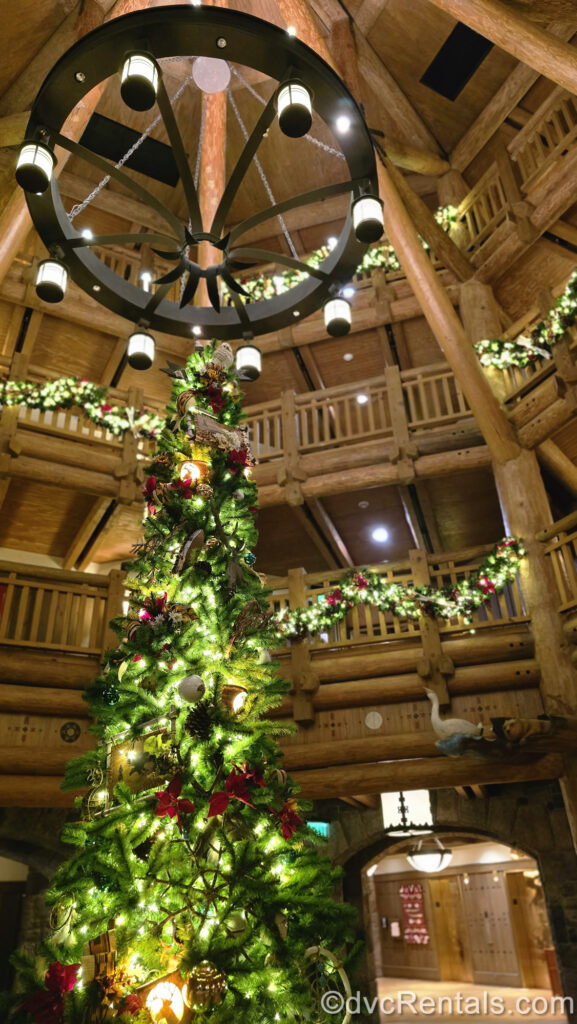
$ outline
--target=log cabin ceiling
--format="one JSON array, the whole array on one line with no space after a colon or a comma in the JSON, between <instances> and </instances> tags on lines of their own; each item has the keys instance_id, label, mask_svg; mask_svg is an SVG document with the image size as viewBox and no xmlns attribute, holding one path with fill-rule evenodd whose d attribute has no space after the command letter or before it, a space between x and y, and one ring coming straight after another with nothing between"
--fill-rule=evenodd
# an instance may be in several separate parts
<instances>
[{"instance_id":1,"label":"log cabin ceiling","mask_svg":"<svg viewBox=\"0 0 577 1024\"><path fill-rule=\"evenodd\" d=\"M323 495L295 509L286 503L261 509L258 569L280 576L298 564L313 572L346 564L347 552L354 564L399 560L415 545L448 551L494 541L504 532L491 471L487 463L465 471L400 485L361 487ZM465 82L448 97L432 87L458 22L427 0L311 0L310 9L324 40L331 46L333 25L345 12L353 26L367 123L390 138L443 160L457 151L500 90L522 66L497 46L488 47ZM169 381L159 370L166 358L184 359L188 344L180 338L159 337L155 367L143 375L123 365L126 325L73 286L63 306L55 309L37 303L31 286L32 264L44 252L33 231L0 287L0 334L6 355L25 350L35 379L69 374L125 389L142 388L148 400L162 406L169 396ZM444 357L402 273L387 275L388 301L396 314L362 326L374 305L374 293L358 281L352 314L360 325L344 340L324 336L317 317L263 343L264 367L260 380L245 389L248 407L275 401L286 391L300 394L353 384L362 392L367 380L382 377L385 366L397 365L404 372L442 362ZM86 494L20 477L12 481L4 499L11 515L0 518L0 549L4 558L21 549L61 564L85 526L86 538L75 565L113 566L126 559L138 535L141 511L136 505L118 505L107 495ZM61 53L115 7L111 0L22 0L3 11L3 60L0 70L0 117L9 118L29 108L43 79ZM517 323L532 309L537 316L544 288L559 294L577 262L577 186L566 186L563 209L545 238L535 237L519 254L488 272L505 325ZM275 124L262 154L262 166L276 199L341 178L341 163L318 146L282 136ZM515 107L497 116L485 144L472 148L463 175L466 190L473 188L494 161L497 147L510 142L553 92L555 84L535 74ZM77 219L77 226L97 232L146 230L148 213L113 181ZM339 198L287 214L287 225L299 254L310 253L339 228L347 203ZM109 80L89 127L94 147L113 144L120 123L138 134L148 127L152 114L129 111L120 100L117 78ZM163 182L159 163L168 139L161 124L152 130L147 163L129 171L182 218L186 212L178 184ZM558 22L558 34L568 40L577 26L577 5L572 1L507 0L509 8L526 11L536 22ZM262 76L247 70L244 82L233 76L230 88L247 125L255 120L272 87ZM73 155L62 174L61 188L70 206L85 197L99 180L98 171ZM191 160L196 159L202 96L195 86L186 88L176 108ZM235 224L267 201L258 169L252 165L230 214ZM405 181L433 212L439 204L438 176L404 168ZM276 0L231 0L228 6L285 26ZM250 240L272 251L288 252L287 240L274 221L268 221L251 231ZM17 147L13 144L0 147L0 210L10 197ZM244 139L229 105L226 165L229 174ZM571 460L577 455L577 432L572 421L556 432L554 441ZM175 93L188 73L189 63L176 61L166 68L168 94ZM574 500L565 488L554 487L554 510L564 515ZM345 446L337 469L344 483L353 463ZM374 525L389 529L389 542L379 546L370 537ZM388 87L412 114L403 121L387 93ZM322 142L331 141L325 127L316 119L311 133ZM439 271L450 290L457 282L452 271ZM31 310L42 313L29 335ZM479 447L483 439L467 435L467 443ZM167 7L163 0L155 0L148 6ZM131 141L125 132L117 145Z\"/></svg>"}]
</instances>

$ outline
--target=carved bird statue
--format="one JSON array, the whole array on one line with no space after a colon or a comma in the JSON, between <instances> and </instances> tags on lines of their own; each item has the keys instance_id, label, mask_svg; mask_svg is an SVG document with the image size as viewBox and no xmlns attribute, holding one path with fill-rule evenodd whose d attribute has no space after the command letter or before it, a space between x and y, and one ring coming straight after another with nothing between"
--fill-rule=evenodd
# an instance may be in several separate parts
<instances>
[{"instance_id":1,"label":"carved bird statue","mask_svg":"<svg viewBox=\"0 0 577 1024\"><path fill-rule=\"evenodd\" d=\"M431 724L435 733L441 740L445 740L454 735L467 735L480 737L483 730L483 722L475 724L467 720L454 718L446 719L441 718L439 712L439 700L438 695L433 691L427 688L426 693L432 705L431 718Z\"/></svg>"}]
</instances>

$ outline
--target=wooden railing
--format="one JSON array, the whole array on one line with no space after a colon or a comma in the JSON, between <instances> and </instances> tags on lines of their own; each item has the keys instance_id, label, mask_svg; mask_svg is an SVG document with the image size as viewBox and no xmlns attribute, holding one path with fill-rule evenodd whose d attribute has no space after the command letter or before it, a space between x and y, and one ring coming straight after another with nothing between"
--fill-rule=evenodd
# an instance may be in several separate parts
<instances>
[{"instance_id":1,"label":"wooden railing","mask_svg":"<svg viewBox=\"0 0 577 1024\"><path fill-rule=\"evenodd\" d=\"M112 573L108 576L70 572L57 569L32 566L27 567L0 561L0 644L43 650L100 655L105 647L109 620L121 612L122 592L119 573Z\"/></svg>"},{"instance_id":2,"label":"wooden railing","mask_svg":"<svg viewBox=\"0 0 577 1024\"><path fill-rule=\"evenodd\" d=\"M508 146L511 157L518 165L523 189L527 191L535 182L558 158L566 153L568 149L577 138L577 97L557 86Z\"/></svg>"},{"instance_id":3,"label":"wooden railing","mask_svg":"<svg viewBox=\"0 0 577 1024\"><path fill-rule=\"evenodd\" d=\"M546 552L550 557L555 575L560 600L559 611L564 612L577 608L577 511L545 529L538 537L546 543Z\"/></svg>"},{"instance_id":4,"label":"wooden railing","mask_svg":"<svg viewBox=\"0 0 577 1024\"><path fill-rule=\"evenodd\" d=\"M461 226L463 233L463 245L469 253L478 251L508 218L510 207L499 171L498 163L494 162L488 169L459 206L457 223ZM457 230L456 237L460 238Z\"/></svg>"},{"instance_id":5,"label":"wooden railing","mask_svg":"<svg viewBox=\"0 0 577 1024\"><path fill-rule=\"evenodd\" d=\"M311 639L311 648L319 650L328 647L349 647L393 640L404 640L422 636L422 620L396 616L388 612L383 613L372 605L359 605L349 611L344 620L327 631ZM514 579L500 594L493 595L474 615L472 624L458 616L440 623L440 634L473 631L488 627L528 621L518 580ZM459 553L427 556L430 583L436 587L452 587L473 574L491 549L487 546L470 549ZM350 569L303 574L305 604L310 607L322 600L339 585ZM416 585L410 560L367 567L370 571L375 572L391 583L397 583L409 588ZM275 587L269 599L271 606L276 612L291 607L288 580L280 582L275 579Z\"/></svg>"},{"instance_id":6,"label":"wooden railing","mask_svg":"<svg viewBox=\"0 0 577 1024\"><path fill-rule=\"evenodd\" d=\"M280 458L287 449L306 453L330 447L357 444L368 441L394 437L392 406L400 402L409 429L415 432L456 422L471 416L470 409L450 368L444 363L437 363L416 370L398 371L396 367L388 368L387 375L362 382L296 395L285 393L277 400L245 409L253 451L260 462Z\"/></svg>"}]
</instances>

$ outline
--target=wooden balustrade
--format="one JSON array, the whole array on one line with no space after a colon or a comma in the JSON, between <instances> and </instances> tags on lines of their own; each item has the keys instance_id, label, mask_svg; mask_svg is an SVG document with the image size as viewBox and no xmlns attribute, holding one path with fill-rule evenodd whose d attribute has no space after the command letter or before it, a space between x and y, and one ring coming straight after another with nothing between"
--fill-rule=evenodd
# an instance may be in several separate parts
<instances>
[{"instance_id":1,"label":"wooden balustrade","mask_svg":"<svg viewBox=\"0 0 577 1024\"><path fill-rule=\"evenodd\" d=\"M463 245L467 252L477 253L495 233L500 226L505 223L510 215L510 207L500 175L498 165L495 161L487 170L460 205L458 209L457 223L461 229L466 240ZM459 238L458 229L455 236Z\"/></svg>"},{"instance_id":2,"label":"wooden balustrade","mask_svg":"<svg viewBox=\"0 0 577 1024\"><path fill-rule=\"evenodd\" d=\"M424 429L451 423L471 416L470 408L453 373L446 363L439 363L420 368L401 371L402 385L407 407L409 428L413 430Z\"/></svg>"},{"instance_id":3,"label":"wooden balustrade","mask_svg":"<svg viewBox=\"0 0 577 1024\"><path fill-rule=\"evenodd\" d=\"M121 612L119 600L119 573L113 573L109 576L79 573L33 566L25 567L7 562L0 562L0 647L6 645L38 650L100 655L106 645L109 620Z\"/></svg>"},{"instance_id":4,"label":"wooden balustrade","mask_svg":"<svg viewBox=\"0 0 577 1024\"><path fill-rule=\"evenodd\" d=\"M358 605L349 611L343 620L325 632L310 639L310 650L320 650L328 648L344 648L393 640L403 640L420 637L422 633L422 625L419 619L397 616L389 612L382 612L372 605ZM528 621L518 580L514 579L500 594L492 595L488 601L475 612L471 623L466 622L460 615L440 623L440 635L450 635L460 632L471 632L497 625L506 625ZM457 553L426 556L432 585L439 587L453 587L476 571L492 547L484 546ZM351 570L345 569L304 574L305 604L311 606L327 597ZM400 562L369 566L368 570L382 576L387 582L401 584L406 587L417 585L411 563L408 559ZM269 599L270 605L277 612L291 607L288 580L280 582L275 579L275 585Z\"/></svg>"},{"instance_id":5,"label":"wooden balustrade","mask_svg":"<svg viewBox=\"0 0 577 1024\"><path fill-rule=\"evenodd\" d=\"M507 147L510 155L518 166L524 191L528 191L536 182L555 162L558 158L566 154L567 150L577 138L577 98L562 88L556 87Z\"/></svg>"},{"instance_id":6,"label":"wooden balustrade","mask_svg":"<svg viewBox=\"0 0 577 1024\"><path fill-rule=\"evenodd\" d=\"M552 562L559 594L559 612L566 612L577 608L577 511L545 529L538 537L546 543L546 551Z\"/></svg>"}]
</instances>

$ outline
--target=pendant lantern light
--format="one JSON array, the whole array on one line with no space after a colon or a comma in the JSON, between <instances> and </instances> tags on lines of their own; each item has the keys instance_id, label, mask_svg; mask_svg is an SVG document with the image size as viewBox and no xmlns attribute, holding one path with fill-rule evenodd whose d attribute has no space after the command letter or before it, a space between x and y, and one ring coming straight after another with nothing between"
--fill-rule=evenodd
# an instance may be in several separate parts
<instances>
[{"instance_id":1,"label":"pendant lantern light","mask_svg":"<svg viewBox=\"0 0 577 1024\"><path fill-rule=\"evenodd\" d=\"M48 188L51 180L55 162L55 158L51 150L41 143L31 142L25 142L20 150L15 172L15 176L18 183L25 191L36 194L43 194Z\"/></svg>"},{"instance_id":2,"label":"pendant lantern light","mask_svg":"<svg viewBox=\"0 0 577 1024\"><path fill-rule=\"evenodd\" d=\"M358 240L366 245L377 241L381 238L384 229L383 212L383 202L378 198L371 195L360 196L355 200L352 207L354 232Z\"/></svg>"},{"instance_id":3,"label":"pendant lantern light","mask_svg":"<svg viewBox=\"0 0 577 1024\"><path fill-rule=\"evenodd\" d=\"M39 262L35 284L37 294L40 299L46 302L55 303L61 301L64 297L66 290L68 279L68 273L66 267L59 261L52 259L47 259Z\"/></svg>"},{"instance_id":4,"label":"pendant lantern light","mask_svg":"<svg viewBox=\"0 0 577 1024\"><path fill-rule=\"evenodd\" d=\"M140 370L146 370L150 368L154 359L155 351L155 342L153 336L147 332L137 331L130 336L128 343L127 354L128 363L133 369Z\"/></svg>"},{"instance_id":5,"label":"pendant lantern light","mask_svg":"<svg viewBox=\"0 0 577 1024\"><path fill-rule=\"evenodd\" d=\"M125 59L121 74L121 96L125 103L131 108L138 111L145 111L152 107L156 99L158 84L158 70L154 61L145 54L132 54Z\"/></svg>"},{"instance_id":6,"label":"pendant lantern light","mask_svg":"<svg viewBox=\"0 0 577 1024\"><path fill-rule=\"evenodd\" d=\"M251 345L244 345L237 350L236 357L236 369L241 380L252 381L257 380L260 375L262 367L261 351L255 346Z\"/></svg>"},{"instance_id":7,"label":"pendant lantern light","mask_svg":"<svg viewBox=\"0 0 577 1024\"><path fill-rule=\"evenodd\" d=\"M329 334L334 337L340 337L345 335L350 331L352 317L350 303L344 298L339 297L329 300L324 307L324 320L326 329Z\"/></svg>"},{"instance_id":8,"label":"pendant lantern light","mask_svg":"<svg viewBox=\"0 0 577 1024\"><path fill-rule=\"evenodd\" d=\"M430 794L428 790L414 790L405 792L381 793L381 799L384 831L391 837L412 836L422 834L431 833L433 825L433 817L431 809Z\"/></svg>"},{"instance_id":9,"label":"pendant lantern light","mask_svg":"<svg viewBox=\"0 0 577 1024\"><path fill-rule=\"evenodd\" d=\"M416 846L405 856L411 867L418 871L429 873L434 873L440 871L449 865L452 859L452 850L445 848L442 843L436 836L428 840L420 840Z\"/></svg>"},{"instance_id":10,"label":"pendant lantern light","mask_svg":"<svg viewBox=\"0 0 577 1024\"><path fill-rule=\"evenodd\" d=\"M310 130L312 123L312 100L310 90L302 83L296 79L282 85L278 92L277 99L277 106L279 125L283 133L292 138L302 137Z\"/></svg>"}]
</instances>

